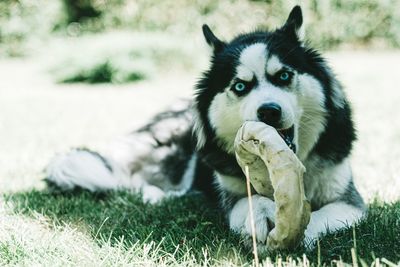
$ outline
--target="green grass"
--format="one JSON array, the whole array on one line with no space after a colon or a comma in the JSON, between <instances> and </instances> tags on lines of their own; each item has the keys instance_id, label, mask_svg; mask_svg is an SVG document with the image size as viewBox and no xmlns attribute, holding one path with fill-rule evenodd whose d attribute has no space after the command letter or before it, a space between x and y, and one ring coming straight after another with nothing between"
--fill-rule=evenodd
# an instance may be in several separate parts
<instances>
[{"instance_id":1,"label":"green grass","mask_svg":"<svg viewBox=\"0 0 400 267\"><path fill-rule=\"evenodd\" d=\"M121 246L123 258L128 257L129 263L140 263L140 255L149 244L153 244L150 260L154 263L185 264L198 265L204 264L217 265L228 263L236 265L251 263L252 257L250 250L243 246L240 237L229 231L221 212L201 195L194 195L168 200L156 206L143 204L138 196L125 192L115 192L96 194L82 191L60 194L34 190L29 192L4 195L7 204L12 205L14 213L34 218L43 217L49 227L59 230L67 226L78 231L86 232L98 246ZM393 262L400 262L400 202L389 204L375 202L371 204L369 214L359 225L325 236L314 250L308 251L302 247L290 252L283 251L264 256L276 259L277 257L299 259L305 254L312 265L327 264L341 260L346 263L353 263L351 249L355 248L359 263L365 262L369 265L377 258L385 258ZM24 245L17 242L12 237L8 242L0 241L0 263L16 263L30 258L32 251L26 250ZM135 249L133 257L128 252Z\"/></svg>"},{"instance_id":2,"label":"green grass","mask_svg":"<svg viewBox=\"0 0 400 267\"><path fill-rule=\"evenodd\" d=\"M148 77L145 73L139 70L130 70L126 73L124 73L119 68L114 66L107 61L98 63L100 64L95 64L86 69L76 69L75 72L68 76L59 79L59 82L64 83L88 83L92 84L101 83L118 83L133 82L142 80Z\"/></svg>"},{"instance_id":3,"label":"green grass","mask_svg":"<svg viewBox=\"0 0 400 267\"><path fill-rule=\"evenodd\" d=\"M100 246L109 241L111 246L117 246L121 241L126 251L135 246L143 248L147 245L153 243L157 245L156 253L152 258L155 262L161 261L166 257L173 255L174 260L178 263L186 262L188 258L194 258L196 262L201 263L205 260L203 252L207 250L213 261L228 258L232 251L241 256L234 259L236 263L249 260L248 253L240 244L238 236L228 230L221 213L200 196L189 196L164 202L159 205L154 206L142 203L139 196L127 192L113 193L91 194L87 192L79 192L54 195L45 191L32 191L27 193L20 193L5 196L6 203L12 204L15 213L35 217L39 214L44 216L51 227L58 228L67 225L85 232ZM20 260L24 257L29 257L29 252L25 252L20 245L13 246L10 242L1 243L0 257L13 261ZM136 258L131 263L135 263Z\"/></svg>"},{"instance_id":4,"label":"green grass","mask_svg":"<svg viewBox=\"0 0 400 267\"><path fill-rule=\"evenodd\" d=\"M16 244L16 240L14 240L10 241L0 242L0 263L3 264L16 264L22 260L23 258L28 256L27 252L24 249L22 245Z\"/></svg>"},{"instance_id":5,"label":"green grass","mask_svg":"<svg viewBox=\"0 0 400 267\"><path fill-rule=\"evenodd\" d=\"M164 33L142 33L126 31L115 31L104 34L93 34L78 38L60 39L49 42L48 48L44 56L44 60L49 65L50 73L55 81L61 83L87 83L91 84L102 83L109 83L118 84L138 81L152 78L156 76L167 69L179 70L184 68L191 69L198 66L198 61L193 59L193 48L178 37L172 39Z\"/></svg>"}]
</instances>

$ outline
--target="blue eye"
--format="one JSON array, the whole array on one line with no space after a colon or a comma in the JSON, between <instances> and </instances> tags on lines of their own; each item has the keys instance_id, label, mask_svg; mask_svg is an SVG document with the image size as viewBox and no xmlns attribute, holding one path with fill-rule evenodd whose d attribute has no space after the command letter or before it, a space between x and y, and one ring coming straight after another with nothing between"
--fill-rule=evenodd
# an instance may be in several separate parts
<instances>
[{"instance_id":1,"label":"blue eye","mask_svg":"<svg viewBox=\"0 0 400 267\"><path fill-rule=\"evenodd\" d=\"M239 92L241 92L245 90L246 89L246 85L244 83L240 82L239 82L234 85L234 89Z\"/></svg>"},{"instance_id":2,"label":"blue eye","mask_svg":"<svg viewBox=\"0 0 400 267\"><path fill-rule=\"evenodd\" d=\"M287 81L289 80L290 76L289 72L285 71L284 71L280 73L279 78L281 81Z\"/></svg>"}]
</instances>

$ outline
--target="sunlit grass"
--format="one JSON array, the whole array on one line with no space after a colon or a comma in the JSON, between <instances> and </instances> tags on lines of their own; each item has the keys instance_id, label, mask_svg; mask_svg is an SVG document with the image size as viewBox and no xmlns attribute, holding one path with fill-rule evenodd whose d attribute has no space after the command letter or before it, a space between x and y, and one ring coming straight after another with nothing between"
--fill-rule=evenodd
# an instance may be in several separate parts
<instances>
[{"instance_id":1,"label":"sunlit grass","mask_svg":"<svg viewBox=\"0 0 400 267\"><path fill-rule=\"evenodd\" d=\"M50 263L53 259L51 254L56 253L66 262L72 264L86 253L90 255L88 263L95 264L105 260L104 249L110 250L110 254L117 250L119 259L112 255L107 256L108 265L117 260L128 263L140 264L146 254L147 260L153 264L166 263L200 265L205 264L218 265L223 262L240 265L253 260L249 249L243 246L240 237L229 231L222 214L215 207L200 195L195 195L169 200L155 206L142 203L139 197L126 192L94 194L79 191L60 195L41 191L30 192L8 195L4 197L9 209L9 214L15 214L13 225L9 225L12 234L5 238L4 233L0 242L0 256L4 263ZM324 237L312 251L301 247L293 251L284 251L262 256L274 259L278 257L285 259L302 259L303 253L311 263L329 264L334 261L353 262L351 250L355 249L357 256L369 265L378 258L385 258L395 262L400 260L400 202L393 204L375 203L371 205L368 216L354 228L350 226L346 229ZM31 236L40 236L40 232L47 232L47 234L42 233L44 239L37 243ZM33 251L41 253L43 258L39 259L32 255ZM69 240L68 246L59 241L62 237ZM90 243L90 251L83 247L86 243ZM29 226L26 220L31 221L33 228L28 230ZM71 252L74 256L71 261L68 256ZM27 236L21 234L27 231Z\"/></svg>"}]
</instances>

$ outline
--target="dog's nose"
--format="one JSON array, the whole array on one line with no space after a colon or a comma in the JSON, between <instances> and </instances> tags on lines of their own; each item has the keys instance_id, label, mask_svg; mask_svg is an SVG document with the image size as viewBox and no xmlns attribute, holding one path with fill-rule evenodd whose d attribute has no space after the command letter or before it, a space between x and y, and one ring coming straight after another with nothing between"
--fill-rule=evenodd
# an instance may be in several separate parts
<instances>
[{"instance_id":1,"label":"dog's nose","mask_svg":"<svg viewBox=\"0 0 400 267\"><path fill-rule=\"evenodd\" d=\"M273 127L278 128L281 120L282 114L281 108L278 104L274 103L266 103L259 107L257 111L257 115L259 120Z\"/></svg>"}]
</instances>

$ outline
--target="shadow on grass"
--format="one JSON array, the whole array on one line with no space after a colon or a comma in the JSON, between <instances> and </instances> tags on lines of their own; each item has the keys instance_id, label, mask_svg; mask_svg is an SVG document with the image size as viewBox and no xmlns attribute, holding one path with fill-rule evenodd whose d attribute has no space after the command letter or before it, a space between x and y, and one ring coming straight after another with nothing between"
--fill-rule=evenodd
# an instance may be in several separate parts
<instances>
[{"instance_id":1,"label":"shadow on grass","mask_svg":"<svg viewBox=\"0 0 400 267\"><path fill-rule=\"evenodd\" d=\"M201 195L190 195L165 201L158 205L154 206L142 203L139 196L133 195L128 192L114 192L93 194L85 191L60 194L55 194L44 191L32 191L4 196L6 201L12 204L16 212L28 215L39 212L48 218L56 225L61 225L65 222L84 227L89 230L90 235L99 242L109 239L114 242L123 239L127 247L138 241L145 243L153 241L157 243L163 240L161 244L162 251L169 253L175 253L177 260L185 255L189 249L199 262L204 258L202 248L207 248L211 259L216 260L232 256L243 263L251 261L251 252L242 245L239 237L228 230L223 214ZM368 263L372 262L376 258L386 258L394 262L400 261L400 202L391 205L376 202L371 205L367 218L354 228L352 227L324 237L316 248L310 251L300 248L291 252L283 251L269 255L274 259L279 255L283 257L301 258L304 253L313 264L324 263L328 264L333 260L341 260L352 263L351 248L355 247L358 257ZM176 250L177 244L181 248L188 249Z\"/></svg>"},{"instance_id":2,"label":"shadow on grass","mask_svg":"<svg viewBox=\"0 0 400 267\"><path fill-rule=\"evenodd\" d=\"M113 83L115 84L141 81L146 79L148 75L147 75L139 70L130 70L130 71L122 69L120 66L113 66L110 62L106 61L95 64L86 69L77 69L76 72L70 75L59 80L60 83L87 83L91 84L108 83Z\"/></svg>"},{"instance_id":3,"label":"shadow on grass","mask_svg":"<svg viewBox=\"0 0 400 267\"><path fill-rule=\"evenodd\" d=\"M140 196L125 192L92 193L80 190L61 194L56 194L45 191L33 191L6 195L5 200L13 206L15 212L30 216L36 213L44 214L56 227L68 223L84 229L100 244L105 240L109 240L113 243L123 240L127 247L137 242L145 244L154 241L157 245L162 239L161 250L167 253L174 253L177 259L186 256L189 248L198 261L204 258L202 249L207 247L209 256L214 259L223 258L238 253L246 262L249 252L240 245L239 237L230 231L224 220L223 214L219 211L201 195L193 195L167 200L158 205L143 204ZM180 250L176 249L179 244Z\"/></svg>"}]
</instances>

